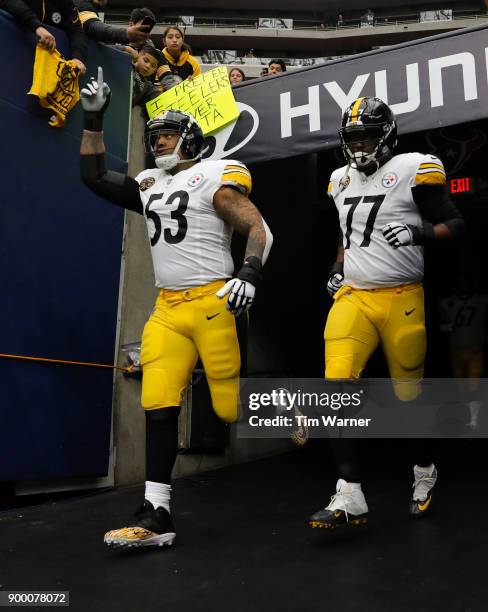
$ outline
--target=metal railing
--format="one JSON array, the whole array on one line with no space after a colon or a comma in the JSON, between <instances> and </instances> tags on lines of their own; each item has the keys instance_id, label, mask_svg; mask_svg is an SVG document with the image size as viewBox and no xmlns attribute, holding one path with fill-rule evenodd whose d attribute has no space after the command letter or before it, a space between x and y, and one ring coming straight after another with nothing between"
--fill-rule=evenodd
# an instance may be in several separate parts
<instances>
[{"instance_id":1,"label":"metal railing","mask_svg":"<svg viewBox=\"0 0 488 612\"><path fill-rule=\"evenodd\" d=\"M420 16L403 19L398 19L387 17L376 17L373 24L363 24L360 19L346 20L340 25L329 25L317 23L309 25L294 24L292 30L297 31L317 31L321 32L350 30L397 26L416 24L423 24L428 25L445 23L446 27L451 21L468 20L488 20L488 14L480 13L453 12L452 20L421 20ZM286 28L259 28L259 20L239 19L233 18L228 20L224 18L205 21L201 18L195 17L193 26L182 26L179 21L179 17L175 17L173 21L166 17L164 22L158 22L158 27L164 28L175 24L186 29L189 34L193 28L224 29L239 30L237 29L286 31ZM127 17L122 19L120 15L105 15L105 22L115 25L128 25Z\"/></svg>"}]
</instances>

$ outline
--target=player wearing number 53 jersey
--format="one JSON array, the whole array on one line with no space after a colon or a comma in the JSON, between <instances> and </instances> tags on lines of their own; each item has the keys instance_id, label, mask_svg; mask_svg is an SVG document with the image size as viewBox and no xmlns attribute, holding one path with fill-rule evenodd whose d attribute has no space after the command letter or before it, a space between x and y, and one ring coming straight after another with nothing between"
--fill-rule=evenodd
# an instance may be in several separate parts
<instances>
[{"instance_id":1,"label":"player wearing number 53 jersey","mask_svg":"<svg viewBox=\"0 0 488 612\"><path fill-rule=\"evenodd\" d=\"M99 74L80 92L85 113L85 127L81 147L81 166L83 182L94 192L115 204L145 216L159 295L153 313L145 326L142 339L141 360L143 371L142 404L146 412L146 484L144 505L130 526L108 532L104 541L111 546L160 546L172 544L175 534L169 511L171 472L176 458L178 417L183 395L199 356L202 361L210 388L214 410L226 422L236 421L238 408L240 357L235 318L251 306L272 241L271 234L260 214L248 198L251 191L251 175L244 164L231 160L200 162L205 147L202 131L192 116L179 111L167 111L147 123L146 150L154 155L157 168L143 171L135 178L108 171L105 166L102 126L103 114L109 102L110 91L99 67ZM233 229L247 237L245 260L235 279L230 249Z\"/></svg>"},{"instance_id":2,"label":"player wearing number 53 jersey","mask_svg":"<svg viewBox=\"0 0 488 612\"><path fill-rule=\"evenodd\" d=\"M327 289L334 299L325 327L325 377L335 379L359 379L368 359L380 343L383 348L396 394L403 401L413 400L420 392L426 347L426 338L422 282L424 267L424 246L438 240L450 238L462 233L463 221L446 193L446 175L442 162L436 156L417 153L392 155L397 139L396 121L390 108L381 99L365 97L356 100L344 113L339 133L347 165L333 172L327 191L339 213L341 239L336 261L331 270ZM353 460L353 444L341 439L334 444L340 475L336 494L327 508L315 514L310 521L311 526L327 527L366 521L367 506L361 491L358 465ZM426 452L415 468L415 481L411 512L415 516L422 516L430 504L430 491L435 481L435 469Z\"/></svg>"}]
</instances>

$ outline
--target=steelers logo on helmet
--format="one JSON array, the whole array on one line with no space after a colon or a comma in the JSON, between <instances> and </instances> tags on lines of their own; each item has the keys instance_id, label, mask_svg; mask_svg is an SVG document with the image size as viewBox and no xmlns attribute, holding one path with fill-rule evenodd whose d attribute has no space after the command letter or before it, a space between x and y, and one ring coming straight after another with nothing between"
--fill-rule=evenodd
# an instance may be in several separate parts
<instances>
[{"instance_id":1,"label":"steelers logo on helmet","mask_svg":"<svg viewBox=\"0 0 488 612\"><path fill-rule=\"evenodd\" d=\"M177 110L168 110L148 121L145 137L145 146L146 152L154 154L156 167L165 170L170 170L180 163L199 160L205 151L205 142L202 130L197 122L190 114ZM167 134L178 134L179 138L174 148L169 152L166 147L161 145L161 136Z\"/></svg>"},{"instance_id":2,"label":"steelers logo on helmet","mask_svg":"<svg viewBox=\"0 0 488 612\"><path fill-rule=\"evenodd\" d=\"M397 140L397 133L395 117L389 106L378 98L363 97L357 99L344 111L339 132L343 154L351 167L368 173L377 169L392 157Z\"/></svg>"},{"instance_id":3,"label":"steelers logo on helmet","mask_svg":"<svg viewBox=\"0 0 488 612\"><path fill-rule=\"evenodd\" d=\"M57 24L61 23L62 17L60 13L58 12L53 12L52 16L51 17L53 23L57 25Z\"/></svg>"}]
</instances>

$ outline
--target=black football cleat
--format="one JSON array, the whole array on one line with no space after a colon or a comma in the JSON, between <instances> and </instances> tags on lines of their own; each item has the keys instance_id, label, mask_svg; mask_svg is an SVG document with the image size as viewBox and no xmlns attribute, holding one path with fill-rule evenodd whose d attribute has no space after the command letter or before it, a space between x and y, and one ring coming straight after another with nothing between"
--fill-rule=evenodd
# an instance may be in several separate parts
<instances>
[{"instance_id":1,"label":"black football cleat","mask_svg":"<svg viewBox=\"0 0 488 612\"><path fill-rule=\"evenodd\" d=\"M368 507L360 484L356 483L348 483L340 478L337 483L336 492L331 498L330 504L325 508L313 514L309 520L309 526L313 528L328 529L333 529L348 526L358 526L366 524L368 520Z\"/></svg>"},{"instance_id":2,"label":"black football cleat","mask_svg":"<svg viewBox=\"0 0 488 612\"><path fill-rule=\"evenodd\" d=\"M429 468L422 468L418 466L414 466L414 478L415 478L413 486L414 490L413 497L410 504L410 514L412 518L421 518L429 514L431 510L432 496L432 491L437 479L437 471L434 465Z\"/></svg>"}]
</instances>

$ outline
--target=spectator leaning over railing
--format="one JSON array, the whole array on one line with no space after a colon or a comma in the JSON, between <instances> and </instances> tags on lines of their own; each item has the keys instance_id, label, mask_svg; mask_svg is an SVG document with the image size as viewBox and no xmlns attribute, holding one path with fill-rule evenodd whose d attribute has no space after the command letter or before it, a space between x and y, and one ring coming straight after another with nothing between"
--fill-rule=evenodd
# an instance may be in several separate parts
<instances>
[{"instance_id":1,"label":"spectator leaning over railing","mask_svg":"<svg viewBox=\"0 0 488 612\"><path fill-rule=\"evenodd\" d=\"M235 67L230 70L229 75L229 79L232 87L233 86L237 85L245 81L246 79L245 73L239 68Z\"/></svg>"},{"instance_id":2,"label":"spectator leaning over railing","mask_svg":"<svg viewBox=\"0 0 488 612\"><path fill-rule=\"evenodd\" d=\"M132 106L140 105L144 108L144 104L161 93L162 89L156 81L156 74L158 69L161 65L167 63L161 51L150 45L145 45L139 52L133 61L133 91Z\"/></svg>"},{"instance_id":3,"label":"spectator leaning over railing","mask_svg":"<svg viewBox=\"0 0 488 612\"><path fill-rule=\"evenodd\" d=\"M271 59L269 63L268 64L268 76L271 76L285 72L287 71L285 63L282 59Z\"/></svg>"},{"instance_id":4,"label":"spectator leaning over railing","mask_svg":"<svg viewBox=\"0 0 488 612\"><path fill-rule=\"evenodd\" d=\"M127 45L132 44L139 47L145 44L149 36L150 26L139 23L135 24L131 22L128 27L120 27L107 24L101 21L98 15L98 11L103 9L107 4L107 0L74 0L74 4L78 9L85 34L91 39L109 44L113 44L118 43Z\"/></svg>"},{"instance_id":5,"label":"spectator leaning over railing","mask_svg":"<svg viewBox=\"0 0 488 612\"><path fill-rule=\"evenodd\" d=\"M163 36L164 47L163 52L171 71L179 76L184 80L190 77L194 77L201 74L201 68L196 58L191 55L191 48L184 41L184 33L178 26L170 26L164 31Z\"/></svg>"},{"instance_id":6,"label":"spectator leaning over railing","mask_svg":"<svg viewBox=\"0 0 488 612\"><path fill-rule=\"evenodd\" d=\"M71 49L71 57L82 75L86 72L85 61L87 49L87 40L82 28L77 8L73 5L73 0L3 0L0 4L0 8L9 12L17 22L32 30L39 39L39 44L51 51L56 48L56 41L54 35L46 29L44 25L54 26L64 30L67 34Z\"/></svg>"}]
</instances>

